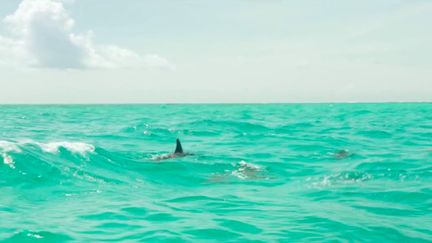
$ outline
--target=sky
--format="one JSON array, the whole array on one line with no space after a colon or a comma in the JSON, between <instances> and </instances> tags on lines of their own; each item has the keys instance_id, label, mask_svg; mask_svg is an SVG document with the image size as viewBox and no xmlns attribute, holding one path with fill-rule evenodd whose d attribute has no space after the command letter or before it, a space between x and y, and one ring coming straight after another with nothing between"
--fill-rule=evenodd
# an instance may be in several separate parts
<instances>
[{"instance_id":1,"label":"sky","mask_svg":"<svg viewBox=\"0 0 432 243\"><path fill-rule=\"evenodd\" d=\"M391 102L432 101L432 0L369 0L357 1L335 0L175 0L2 0L0 6L0 104L129 103L254 103L329 102Z\"/></svg>"}]
</instances>

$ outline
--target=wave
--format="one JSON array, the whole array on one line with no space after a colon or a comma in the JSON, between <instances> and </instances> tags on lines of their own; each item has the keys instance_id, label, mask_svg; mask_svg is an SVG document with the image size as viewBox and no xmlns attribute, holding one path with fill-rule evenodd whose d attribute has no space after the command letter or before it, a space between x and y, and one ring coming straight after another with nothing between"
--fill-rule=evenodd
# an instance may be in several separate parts
<instances>
[{"instance_id":1,"label":"wave","mask_svg":"<svg viewBox=\"0 0 432 243\"><path fill-rule=\"evenodd\" d=\"M0 171L7 173L2 184L13 184L34 185L38 183L61 184L66 181L75 185L92 184L96 185L109 184L131 184L135 186L141 186L145 183L167 183L186 186L198 183L215 183L236 180L240 183L249 183L256 180L260 181L268 179L266 168L240 159L233 163L211 162L211 158L204 156L196 155L180 159L176 159L156 163L153 159L158 155L129 151L121 151L113 149L107 150L89 143L80 141L57 141L47 142L30 140L10 141L1 140L0 145L0 158L5 166L0 166ZM212 180L212 175L220 179Z\"/></svg>"},{"instance_id":2,"label":"wave","mask_svg":"<svg viewBox=\"0 0 432 243\"><path fill-rule=\"evenodd\" d=\"M4 166L0 165L0 174L3 174L2 180L0 184L11 185L28 185L26 186L36 185L40 183L59 184L69 180L74 184L78 184L84 182L94 183L95 182L101 182L112 179L104 173L103 168L100 163L104 158L96 154L96 146L84 142L74 141L42 142L31 140L10 141L0 140L0 163L3 162ZM95 156L95 167L91 168L87 165L88 161L93 160L90 156Z\"/></svg>"},{"instance_id":3,"label":"wave","mask_svg":"<svg viewBox=\"0 0 432 243\"><path fill-rule=\"evenodd\" d=\"M0 140L0 152L11 152L9 151L21 152L21 150L19 148L17 143L12 142L8 141Z\"/></svg>"},{"instance_id":4,"label":"wave","mask_svg":"<svg viewBox=\"0 0 432 243\"><path fill-rule=\"evenodd\" d=\"M65 149L70 152L79 154L85 156L86 154L95 152L95 146L93 145L82 142L72 142L68 141L52 142L45 143L29 140L25 140L17 142L8 141L0 140L0 153L4 164L9 166L10 168L15 169L15 162L12 154L19 154L23 152L23 150L28 149L28 145L32 146L36 146L42 151L50 153L55 154L59 153L60 149Z\"/></svg>"},{"instance_id":5,"label":"wave","mask_svg":"<svg viewBox=\"0 0 432 243\"><path fill-rule=\"evenodd\" d=\"M78 153L82 155L89 153L95 152L95 147L94 145L82 142L63 141L49 142L45 143L41 142L37 142L32 140L24 140L16 142L0 140L0 152L6 153L11 152L20 153L22 152L22 148L28 145L38 146L42 151L50 153L58 153L61 148L63 148L73 153Z\"/></svg>"},{"instance_id":6,"label":"wave","mask_svg":"<svg viewBox=\"0 0 432 243\"><path fill-rule=\"evenodd\" d=\"M60 148L64 148L71 152L76 153L82 154L83 155L87 153L91 153L95 151L95 146L86 143L80 142L72 142L62 141L64 142L59 142L41 143L37 143L44 151L52 153L58 153Z\"/></svg>"}]
</instances>

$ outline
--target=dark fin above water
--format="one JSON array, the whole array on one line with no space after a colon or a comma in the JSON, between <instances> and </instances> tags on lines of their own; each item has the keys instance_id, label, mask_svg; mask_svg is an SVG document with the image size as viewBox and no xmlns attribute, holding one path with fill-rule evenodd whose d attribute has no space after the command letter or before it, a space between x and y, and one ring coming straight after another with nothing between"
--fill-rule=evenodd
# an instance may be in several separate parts
<instances>
[{"instance_id":1,"label":"dark fin above water","mask_svg":"<svg viewBox=\"0 0 432 243\"><path fill-rule=\"evenodd\" d=\"M179 139L177 139L176 141L176 145L175 152L173 153L178 154L183 154L183 150Z\"/></svg>"}]
</instances>

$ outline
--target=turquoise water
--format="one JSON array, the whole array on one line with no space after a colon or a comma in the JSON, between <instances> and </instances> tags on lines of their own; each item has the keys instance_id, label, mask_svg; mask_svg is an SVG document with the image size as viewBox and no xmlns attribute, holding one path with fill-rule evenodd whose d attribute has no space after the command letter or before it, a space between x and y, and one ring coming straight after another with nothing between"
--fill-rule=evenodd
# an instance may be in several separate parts
<instances>
[{"instance_id":1,"label":"turquoise water","mask_svg":"<svg viewBox=\"0 0 432 243\"><path fill-rule=\"evenodd\" d=\"M432 237L432 103L416 104L291 104L285 105L124 105L78 106L0 106L0 238L6 242L201 242L313 242L334 241L357 242L429 242ZM183 148L195 155L156 162L155 157L173 152L177 136L182 140Z\"/></svg>"}]
</instances>

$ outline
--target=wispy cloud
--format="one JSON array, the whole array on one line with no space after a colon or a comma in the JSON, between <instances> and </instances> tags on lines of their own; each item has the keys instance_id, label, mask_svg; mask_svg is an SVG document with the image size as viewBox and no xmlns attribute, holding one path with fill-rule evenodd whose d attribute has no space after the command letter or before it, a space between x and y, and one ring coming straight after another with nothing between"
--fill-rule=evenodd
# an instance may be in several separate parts
<instances>
[{"instance_id":1,"label":"wispy cloud","mask_svg":"<svg viewBox=\"0 0 432 243\"><path fill-rule=\"evenodd\" d=\"M1 57L7 58L7 60L0 60L0 63L44 68L63 69L113 68L134 67L154 67L171 68L172 66L168 61L156 54L141 56L130 50L114 45L106 45L95 43L93 30L89 30L84 33L77 33L73 31L75 21L68 13L63 4L64 1L48 0L23 0L20 4L15 12L5 17L3 21L10 31L10 36L0 36L0 49Z\"/></svg>"}]
</instances>

